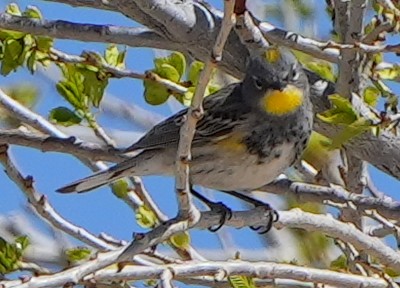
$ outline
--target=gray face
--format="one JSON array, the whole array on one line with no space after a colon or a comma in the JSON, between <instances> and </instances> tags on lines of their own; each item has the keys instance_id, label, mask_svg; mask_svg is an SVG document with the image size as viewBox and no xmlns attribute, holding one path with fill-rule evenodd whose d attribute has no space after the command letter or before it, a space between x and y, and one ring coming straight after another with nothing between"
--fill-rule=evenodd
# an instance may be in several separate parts
<instances>
[{"instance_id":1,"label":"gray face","mask_svg":"<svg viewBox=\"0 0 400 288\"><path fill-rule=\"evenodd\" d=\"M288 51L280 49L278 55L269 61L265 55L265 53L252 57L248 65L246 75L243 84L245 95L253 95L251 101L257 100L258 97L263 97L268 90L282 90L289 85L293 85L301 89L307 88L307 79L301 66L292 53Z\"/></svg>"}]
</instances>

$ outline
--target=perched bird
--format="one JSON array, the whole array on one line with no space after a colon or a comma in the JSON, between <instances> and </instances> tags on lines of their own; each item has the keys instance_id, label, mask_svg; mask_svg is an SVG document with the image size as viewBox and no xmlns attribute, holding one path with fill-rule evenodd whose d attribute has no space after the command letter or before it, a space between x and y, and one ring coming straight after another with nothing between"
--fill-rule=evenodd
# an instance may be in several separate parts
<instances>
[{"instance_id":1,"label":"perched bird","mask_svg":"<svg viewBox=\"0 0 400 288\"><path fill-rule=\"evenodd\" d=\"M192 145L192 159L190 163L190 183L222 191L254 190L272 181L287 168L299 159L306 146L312 129L313 115L309 94L308 80L301 66L293 55L289 51L273 47L250 58L244 80L238 83L231 84L204 99L204 117L198 121ZM173 176L180 131L187 109L184 109L155 126L137 142L128 148L124 152L142 151L137 155L108 169L58 189L61 193L84 192L109 183L126 176L163 175Z\"/></svg>"}]
</instances>

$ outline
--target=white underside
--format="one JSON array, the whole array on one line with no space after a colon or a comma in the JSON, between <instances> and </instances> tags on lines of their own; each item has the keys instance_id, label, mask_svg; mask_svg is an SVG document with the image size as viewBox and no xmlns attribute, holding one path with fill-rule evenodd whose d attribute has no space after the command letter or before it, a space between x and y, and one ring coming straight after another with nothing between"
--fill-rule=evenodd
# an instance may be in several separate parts
<instances>
[{"instance_id":1,"label":"white underside","mask_svg":"<svg viewBox=\"0 0 400 288\"><path fill-rule=\"evenodd\" d=\"M280 150L280 157L276 159L273 155L263 163L258 163L258 156L254 155L248 156L247 154L240 157L231 157L219 158L204 162L193 162L191 166L191 180L193 184L201 185L210 188L220 190L253 190L271 182L285 170L290 165L294 158L294 149L293 144L284 144L275 149ZM204 172L196 175L196 172L201 170L208 171L213 171L208 173Z\"/></svg>"}]
</instances>

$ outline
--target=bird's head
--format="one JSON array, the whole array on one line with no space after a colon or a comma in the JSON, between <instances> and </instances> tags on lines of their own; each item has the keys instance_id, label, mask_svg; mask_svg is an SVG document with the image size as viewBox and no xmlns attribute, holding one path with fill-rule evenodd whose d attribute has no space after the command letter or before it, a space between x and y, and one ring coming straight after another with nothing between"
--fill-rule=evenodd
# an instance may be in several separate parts
<instances>
[{"instance_id":1,"label":"bird's head","mask_svg":"<svg viewBox=\"0 0 400 288\"><path fill-rule=\"evenodd\" d=\"M272 47L267 50L250 58L247 68L246 76L243 82L243 93L247 99L246 100L262 109L262 111L270 115L279 116L285 116L295 112L308 100L309 94L308 80L300 64L291 52L287 50Z\"/></svg>"}]
</instances>

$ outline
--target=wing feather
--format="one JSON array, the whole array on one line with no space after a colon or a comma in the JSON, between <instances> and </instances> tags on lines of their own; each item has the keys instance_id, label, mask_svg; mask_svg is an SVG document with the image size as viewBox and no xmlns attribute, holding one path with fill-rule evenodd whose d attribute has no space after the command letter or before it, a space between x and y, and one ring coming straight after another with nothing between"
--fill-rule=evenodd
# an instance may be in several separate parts
<instances>
[{"instance_id":1,"label":"wing feather","mask_svg":"<svg viewBox=\"0 0 400 288\"><path fill-rule=\"evenodd\" d=\"M205 98L203 104L205 113L203 118L197 123L195 136L192 143L201 143L209 141L214 137L220 137L231 132L237 123L233 123L239 119L242 114L248 110L244 104L235 97L241 97L240 92L240 84L235 83L225 87L213 94ZM173 144L177 145L179 138L179 131L188 109L186 108L173 115L155 126L137 142L125 150L127 152L144 149L148 150L161 148Z\"/></svg>"}]
</instances>

